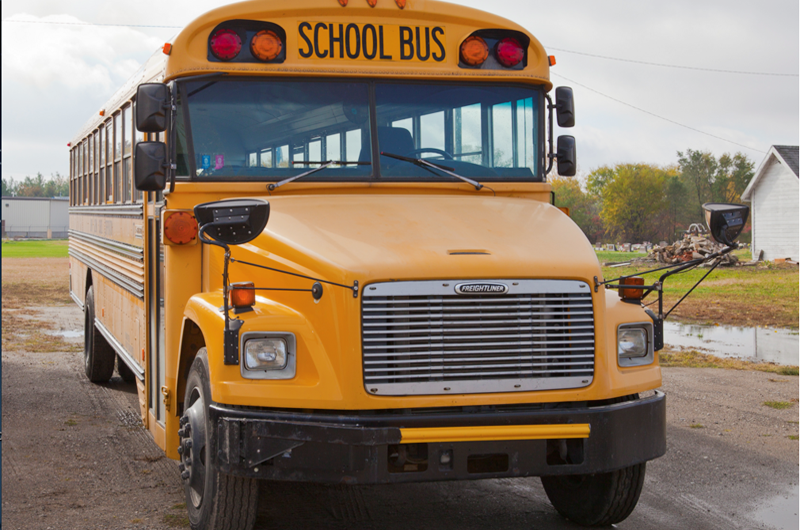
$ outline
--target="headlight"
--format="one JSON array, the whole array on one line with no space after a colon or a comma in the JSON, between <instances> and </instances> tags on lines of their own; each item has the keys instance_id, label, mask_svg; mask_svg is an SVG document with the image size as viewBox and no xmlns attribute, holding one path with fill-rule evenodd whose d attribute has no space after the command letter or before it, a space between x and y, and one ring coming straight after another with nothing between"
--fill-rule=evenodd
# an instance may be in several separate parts
<instances>
[{"instance_id":1,"label":"headlight","mask_svg":"<svg viewBox=\"0 0 800 530\"><path fill-rule=\"evenodd\" d=\"M247 332L242 334L240 345L241 358L240 371L242 376L249 379L290 379L294 377L296 372L296 342L294 334L286 332Z\"/></svg>"},{"instance_id":2,"label":"headlight","mask_svg":"<svg viewBox=\"0 0 800 530\"><path fill-rule=\"evenodd\" d=\"M635 366L644 365L652 363L654 359L652 338L653 334L653 327L652 323L638 323L634 324L625 324L618 327L618 360L620 366Z\"/></svg>"},{"instance_id":3,"label":"headlight","mask_svg":"<svg viewBox=\"0 0 800 530\"><path fill-rule=\"evenodd\" d=\"M281 338L264 338L260 339L251 339L245 342L245 367L249 370L280 370L286 367L288 357L286 341Z\"/></svg>"}]
</instances>

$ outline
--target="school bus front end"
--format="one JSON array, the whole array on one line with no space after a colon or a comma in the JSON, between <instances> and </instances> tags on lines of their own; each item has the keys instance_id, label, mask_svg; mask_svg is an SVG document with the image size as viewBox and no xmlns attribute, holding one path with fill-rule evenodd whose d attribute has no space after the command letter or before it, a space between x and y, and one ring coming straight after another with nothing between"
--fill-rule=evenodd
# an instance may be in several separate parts
<instances>
[{"instance_id":1,"label":"school bus front end","mask_svg":"<svg viewBox=\"0 0 800 530\"><path fill-rule=\"evenodd\" d=\"M548 203L521 198L476 196L462 190L444 196L394 192L270 197L271 215L265 234L234 250L230 281L308 289L312 280L292 279L248 263L329 279L318 301L310 293L258 291L252 309L235 316L241 321L238 364L224 364L220 291L198 294L188 303L186 316L202 328L219 330L206 338L212 395L211 416L218 429L219 465L222 472L263 479L356 483L377 483L539 475L587 475L630 467L664 453L664 395L635 399L637 394L660 386L660 370L651 358L642 366L625 367L618 357L618 331L622 325L643 328L652 346L652 325L639 307L621 301L616 293L592 287L600 271L592 249L569 218ZM277 350L288 359L278 370L260 367L256 352ZM222 253L210 256L209 275L221 274ZM358 293L343 286L358 284Z\"/></svg>"}]
</instances>

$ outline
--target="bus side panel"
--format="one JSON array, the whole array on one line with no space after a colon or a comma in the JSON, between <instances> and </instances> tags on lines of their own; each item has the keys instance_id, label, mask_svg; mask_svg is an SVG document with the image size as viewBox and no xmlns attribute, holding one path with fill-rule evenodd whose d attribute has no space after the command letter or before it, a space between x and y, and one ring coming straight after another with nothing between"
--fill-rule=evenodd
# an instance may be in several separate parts
<instances>
[{"instance_id":1,"label":"bus side panel","mask_svg":"<svg viewBox=\"0 0 800 530\"><path fill-rule=\"evenodd\" d=\"M146 343L145 311L144 301L116 284L104 278L95 271L93 279L97 312L96 316L140 367L144 367L144 350Z\"/></svg>"},{"instance_id":2,"label":"bus side panel","mask_svg":"<svg viewBox=\"0 0 800 530\"><path fill-rule=\"evenodd\" d=\"M86 283L87 272L88 268L74 257L69 257L70 269L70 279L69 279L70 295L82 308L85 303Z\"/></svg>"}]
</instances>

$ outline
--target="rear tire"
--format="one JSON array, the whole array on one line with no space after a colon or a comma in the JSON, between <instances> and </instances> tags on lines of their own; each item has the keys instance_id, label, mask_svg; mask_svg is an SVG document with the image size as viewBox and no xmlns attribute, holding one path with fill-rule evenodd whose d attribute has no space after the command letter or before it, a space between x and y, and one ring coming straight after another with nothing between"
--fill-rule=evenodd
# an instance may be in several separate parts
<instances>
[{"instance_id":1,"label":"rear tire","mask_svg":"<svg viewBox=\"0 0 800 530\"><path fill-rule=\"evenodd\" d=\"M636 465L607 473L579 475L541 477L545 491L553 507L564 517L576 523L586 526L605 526L621 522L631 514L638 501L644 480L646 463L641 463Z\"/></svg>"},{"instance_id":2,"label":"rear tire","mask_svg":"<svg viewBox=\"0 0 800 530\"><path fill-rule=\"evenodd\" d=\"M186 384L184 414L181 419L180 440L181 463L179 467L184 481L186 504L191 528L198 530L250 530L254 525L257 512L258 490L258 480L222 474L216 467L216 429L209 419L209 407L211 399L206 348L201 348L190 369Z\"/></svg>"},{"instance_id":3,"label":"rear tire","mask_svg":"<svg viewBox=\"0 0 800 530\"><path fill-rule=\"evenodd\" d=\"M96 383L107 382L113 374L116 354L95 325L95 309L93 287L90 286L86 293L84 308L85 320L84 362L86 375L89 380Z\"/></svg>"},{"instance_id":4,"label":"rear tire","mask_svg":"<svg viewBox=\"0 0 800 530\"><path fill-rule=\"evenodd\" d=\"M118 355L116 357L117 371L122 380L129 383L134 381L135 377L134 373L125 363Z\"/></svg>"}]
</instances>

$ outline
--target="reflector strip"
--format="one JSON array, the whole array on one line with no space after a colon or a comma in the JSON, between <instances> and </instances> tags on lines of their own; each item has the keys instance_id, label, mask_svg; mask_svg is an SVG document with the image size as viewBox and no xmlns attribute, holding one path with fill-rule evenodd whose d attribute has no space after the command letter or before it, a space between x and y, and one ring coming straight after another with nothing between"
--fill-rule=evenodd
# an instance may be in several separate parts
<instances>
[{"instance_id":1,"label":"reflector strip","mask_svg":"<svg viewBox=\"0 0 800 530\"><path fill-rule=\"evenodd\" d=\"M401 443L461 442L478 441L523 440L546 439L588 438L590 434L590 424L553 424L551 425L526 425L434 428L401 428Z\"/></svg>"}]
</instances>

